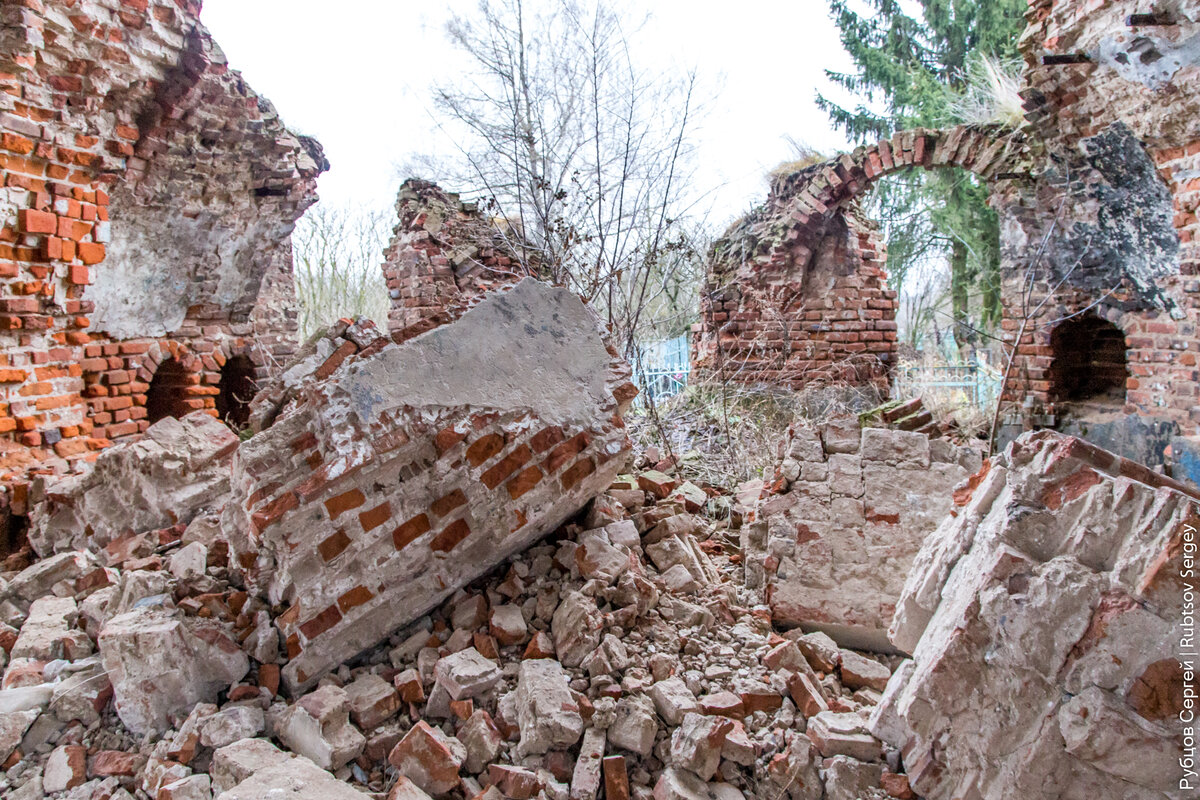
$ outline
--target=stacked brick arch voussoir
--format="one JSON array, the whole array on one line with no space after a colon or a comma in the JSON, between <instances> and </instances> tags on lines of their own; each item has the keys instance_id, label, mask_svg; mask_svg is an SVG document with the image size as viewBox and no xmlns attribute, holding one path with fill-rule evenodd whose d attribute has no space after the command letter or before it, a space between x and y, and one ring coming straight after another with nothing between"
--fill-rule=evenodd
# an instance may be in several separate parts
<instances>
[{"instance_id":1,"label":"stacked brick arch voussoir","mask_svg":"<svg viewBox=\"0 0 1200 800\"><path fill-rule=\"evenodd\" d=\"M962 167L988 181L1027 176L1030 158L1022 138L996 126L961 126L943 130L918 129L899 132L889 139L774 178L766 204L738 222L713 246L693 351L695 369L744 383L767 383L799 388L806 385L843 383L873 387L886 394L897 337L895 293L886 287L886 249L874 224L864 216L857 200L881 177L910 168Z\"/></svg>"}]
</instances>

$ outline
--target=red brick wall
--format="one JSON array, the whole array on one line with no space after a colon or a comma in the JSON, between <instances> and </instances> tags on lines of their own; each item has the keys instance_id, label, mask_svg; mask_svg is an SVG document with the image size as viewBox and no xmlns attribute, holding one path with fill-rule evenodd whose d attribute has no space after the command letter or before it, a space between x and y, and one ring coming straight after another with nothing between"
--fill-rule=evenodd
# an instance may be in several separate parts
<instances>
[{"instance_id":1,"label":"red brick wall","mask_svg":"<svg viewBox=\"0 0 1200 800\"><path fill-rule=\"evenodd\" d=\"M473 205L462 202L456 194L448 193L429 181L410 179L400 189L397 201L398 222L385 256L383 270L391 301L388 327L399 342L454 319L489 292L529 276L537 277L537 258L529 252L519 252L521 244L517 235L494 224Z\"/></svg>"},{"instance_id":2,"label":"red brick wall","mask_svg":"<svg viewBox=\"0 0 1200 800\"><path fill-rule=\"evenodd\" d=\"M917 130L897 133L893 138L776 179L765 205L734 225L713 248L701 304L701 322L695 327L694 368L743 383L768 383L798 388L805 385L843 383L874 387L886 394L897 341L896 293L886 288L886 255L875 226L863 218L856 200L878 177L913 167L960 167L1005 183L1012 171L1028 172L1027 155L1019 137L995 137L993 129L962 126L945 131Z\"/></svg>"},{"instance_id":3,"label":"red brick wall","mask_svg":"<svg viewBox=\"0 0 1200 800\"><path fill-rule=\"evenodd\" d=\"M252 349L262 365L294 348L294 317L284 309L290 289L290 229L295 220L314 199L315 178L324 163L317 146L289 135L270 105L246 87L197 20L201 3L163 0L29 0L4 4L5 26L0 40L0 172L8 203L0 212L0 365L4 394L0 407L1 478L11 480L36 471L60 471L116 439L145 430L144 393L153 373L155 352L183 350L191 379L186 404L211 409L220 363L228 353ZM106 299L136 301L187 274L181 320L164 329L148 322L139 332L136 315L118 336L96 329L94 291L111 265L111 250L153 212L162 225L137 232L162 245L145 284L120 287ZM179 229L208 229L214 241L230 240L233 232L246 234L243 249L202 263L186 261L187 242ZM244 285L229 289L229 272L240 274ZM119 209L125 220L115 226L110 218Z\"/></svg>"},{"instance_id":4,"label":"red brick wall","mask_svg":"<svg viewBox=\"0 0 1200 800\"><path fill-rule=\"evenodd\" d=\"M1200 69L1183 67L1160 84L1147 79L1145 73L1120 68L1108 53L1143 46L1151 40L1160 51L1197 34L1197 26L1178 16L1171 25L1129 26L1128 17L1151 10L1149 5L1128 0L1082 3L1059 0L1031 0L1022 47L1026 61L1026 116L1053 161L1036 189L1013 203L1009 247L1019 246L1027 255L1012 260L1023 267L1006 272L1004 331L1014 341L1029 308L1046 305L1027 322L1007 400L1016 404L1031 400L1036 408L1057 412L1049 381L1052 358L1050 339L1059 321L1076 314L1093 314L1116 325L1126 336L1128 371L1124 412L1175 421L1187 436L1200 430L1200 372L1196 371L1200 350L1200 222L1200 141L1194 121L1200 116ZM1115 252L1106 257L1113 274L1110 280L1085 282L1072 276L1059 286L1059 278L1077 258L1094 220L1098 180L1094 169L1080 158L1081 140L1115 129L1129 130L1152 161L1169 196L1167 215L1178 239L1177 267L1153 279L1158 297L1152 302L1119 269L1125 260L1136 260L1137 253ZM1021 302L1024 268L1056 216L1059 223L1036 274L1028 304ZM1081 63L1053 63L1064 57Z\"/></svg>"}]
</instances>

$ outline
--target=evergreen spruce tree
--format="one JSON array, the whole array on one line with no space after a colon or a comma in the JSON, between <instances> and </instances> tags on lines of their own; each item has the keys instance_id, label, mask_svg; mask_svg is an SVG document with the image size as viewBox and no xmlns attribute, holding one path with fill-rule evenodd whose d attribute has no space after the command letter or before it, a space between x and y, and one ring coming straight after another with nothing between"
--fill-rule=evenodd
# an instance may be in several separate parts
<instances>
[{"instance_id":1,"label":"evergreen spruce tree","mask_svg":"<svg viewBox=\"0 0 1200 800\"><path fill-rule=\"evenodd\" d=\"M856 68L852 73L827 72L833 82L858 96L860 102L851 110L818 95L818 103L855 142L867 143L891 136L894 131L917 127L944 127L963 121L960 99L970 90L970 75L988 58L1001 64L1015 61L1027 0L875 0L829 0L829 7ZM894 288L900 288L908 269L931 255L946 255L950 266L950 290L954 317L958 342L970 341L971 326L991 327L1000 316L999 233L997 215L986 205L987 188L974 176L959 170L917 170L881 181L873 199L888 238L888 264ZM979 292L979 319L970 319L972 290Z\"/></svg>"}]
</instances>

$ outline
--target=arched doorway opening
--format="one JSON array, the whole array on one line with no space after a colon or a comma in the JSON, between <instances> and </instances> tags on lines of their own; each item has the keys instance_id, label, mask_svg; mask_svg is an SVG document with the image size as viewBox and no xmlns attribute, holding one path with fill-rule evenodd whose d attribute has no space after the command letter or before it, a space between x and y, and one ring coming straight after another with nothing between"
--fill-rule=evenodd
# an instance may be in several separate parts
<instances>
[{"instance_id":1,"label":"arched doorway opening","mask_svg":"<svg viewBox=\"0 0 1200 800\"><path fill-rule=\"evenodd\" d=\"M1128 373L1126 342L1123 333L1112 323L1093 315L1086 315L1061 322L1051 333L1050 397L1057 402L1096 402L1123 404Z\"/></svg>"},{"instance_id":2,"label":"arched doorway opening","mask_svg":"<svg viewBox=\"0 0 1200 800\"><path fill-rule=\"evenodd\" d=\"M258 389L255 379L255 368L251 359L245 354L239 354L228 359L222 370L218 386L219 392L216 398L216 406L220 419L228 424L233 430L240 430L246 426L249 418L250 403Z\"/></svg>"},{"instance_id":3,"label":"arched doorway opening","mask_svg":"<svg viewBox=\"0 0 1200 800\"><path fill-rule=\"evenodd\" d=\"M162 362L155 373L146 394L146 407L148 421L152 424L166 417L182 417L192 410L187 403L187 388L190 384L190 376L181 362L173 357Z\"/></svg>"}]
</instances>

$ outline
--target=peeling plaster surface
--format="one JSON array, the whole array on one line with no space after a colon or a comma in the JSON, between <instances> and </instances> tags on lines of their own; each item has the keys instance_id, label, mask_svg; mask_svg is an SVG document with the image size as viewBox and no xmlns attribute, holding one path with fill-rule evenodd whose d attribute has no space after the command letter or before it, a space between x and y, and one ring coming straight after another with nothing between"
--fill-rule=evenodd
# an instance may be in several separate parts
<instances>
[{"instance_id":1,"label":"peeling plaster surface","mask_svg":"<svg viewBox=\"0 0 1200 800\"><path fill-rule=\"evenodd\" d=\"M527 278L509 292L492 295L462 317L455 325L438 328L378 357L351 364L342 385L353 387L353 406L362 421L372 423L381 411L404 406L440 406L452 402L468 406L508 409L531 407L543 419L561 422L592 419L606 399L606 366L611 359L596 332L593 319L578 297L564 289L551 288ZM496 350L486 347L486 342L521 341L521 347Z\"/></svg>"},{"instance_id":2,"label":"peeling plaster surface","mask_svg":"<svg viewBox=\"0 0 1200 800\"><path fill-rule=\"evenodd\" d=\"M1126 80L1139 83L1153 90L1158 90L1168 85L1179 70L1186 66L1200 65L1200 33L1177 43L1154 36L1146 35L1130 36L1125 33L1103 39L1100 43L1096 57L1099 62L1112 67Z\"/></svg>"}]
</instances>

